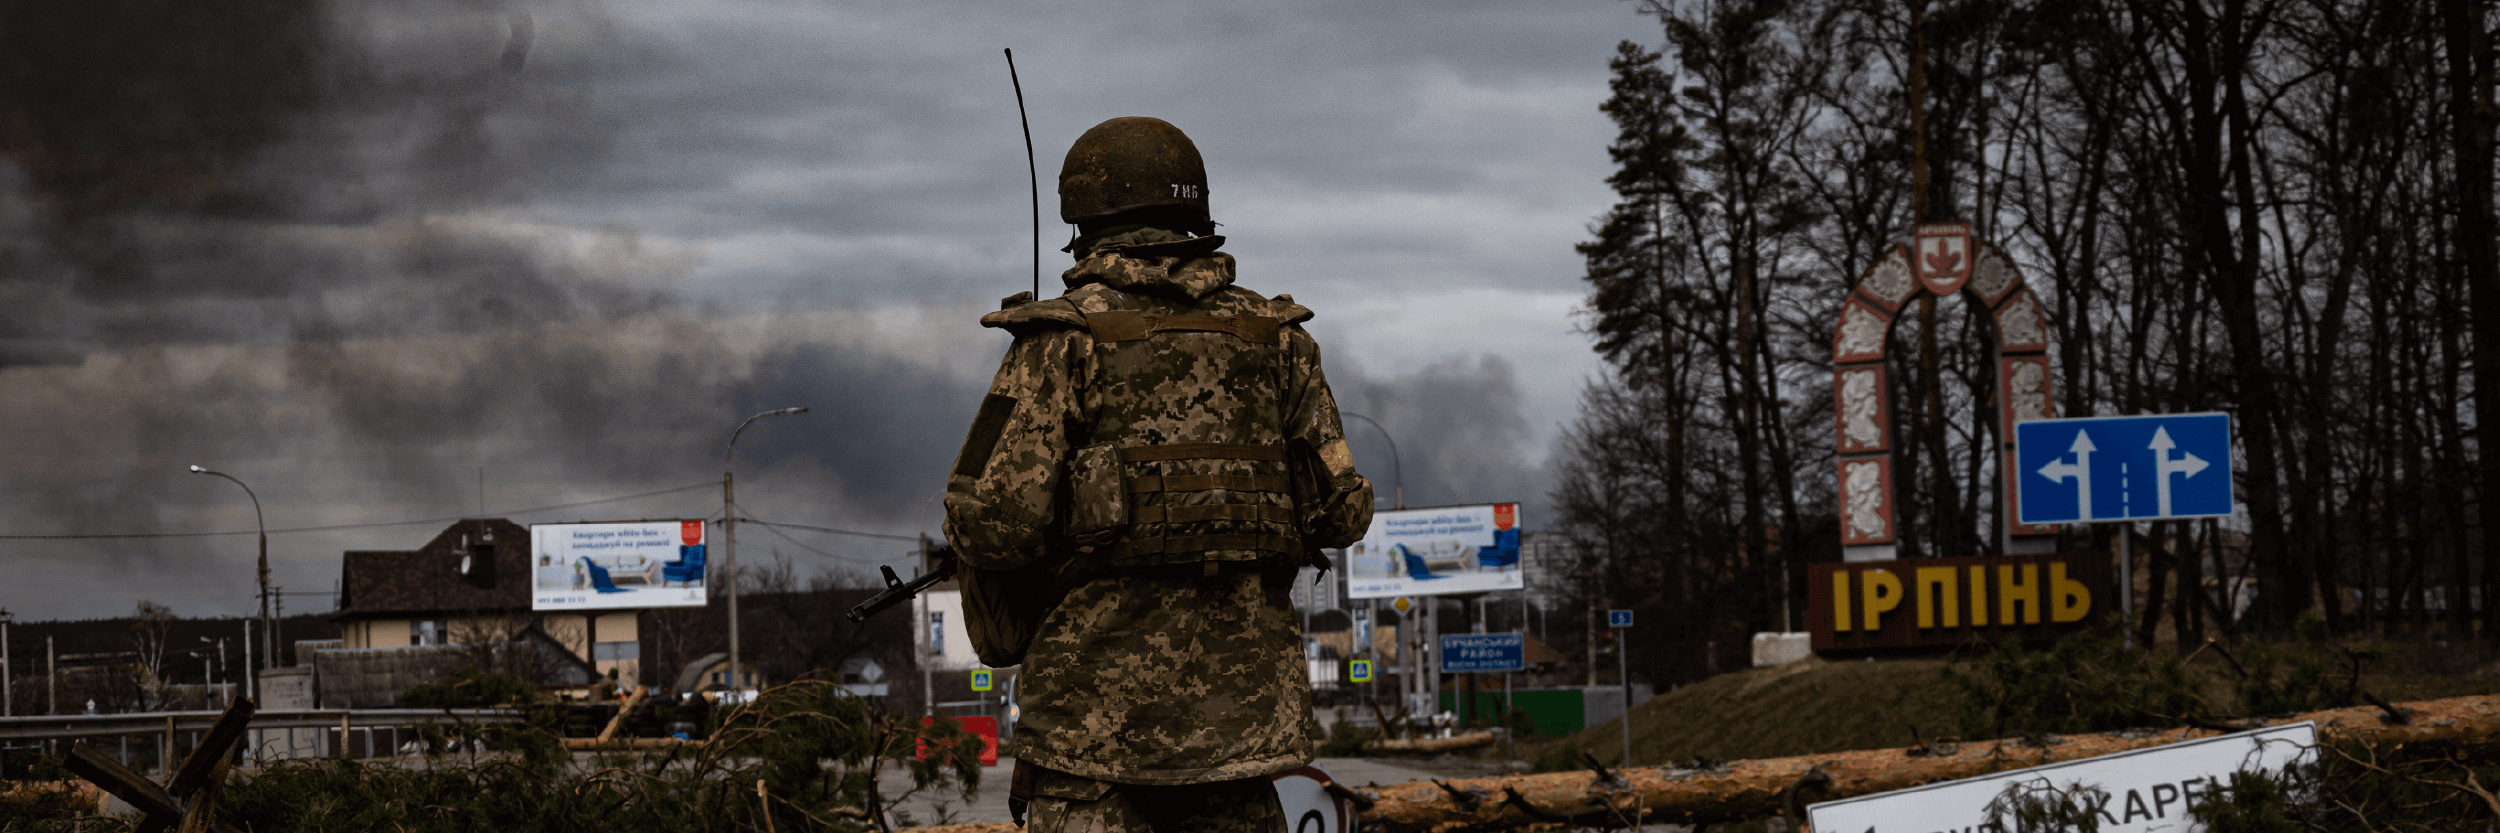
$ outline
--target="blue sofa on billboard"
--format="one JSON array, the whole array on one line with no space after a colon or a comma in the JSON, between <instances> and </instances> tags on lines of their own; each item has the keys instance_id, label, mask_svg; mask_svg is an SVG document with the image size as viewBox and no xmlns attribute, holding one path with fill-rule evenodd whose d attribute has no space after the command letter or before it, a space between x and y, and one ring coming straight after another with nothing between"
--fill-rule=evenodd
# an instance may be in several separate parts
<instances>
[{"instance_id":1,"label":"blue sofa on billboard","mask_svg":"<svg viewBox=\"0 0 2500 833\"><path fill-rule=\"evenodd\" d=\"M615 586L608 570L585 556L580 558L580 562L585 568L589 576L593 589L602 594L628 592L622 588Z\"/></svg>"}]
</instances>

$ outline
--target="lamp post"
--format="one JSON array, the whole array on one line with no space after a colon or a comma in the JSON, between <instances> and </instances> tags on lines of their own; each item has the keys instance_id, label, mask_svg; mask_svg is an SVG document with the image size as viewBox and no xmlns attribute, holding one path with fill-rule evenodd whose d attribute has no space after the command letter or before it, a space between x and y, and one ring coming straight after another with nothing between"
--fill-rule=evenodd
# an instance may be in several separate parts
<instances>
[{"instance_id":1,"label":"lamp post","mask_svg":"<svg viewBox=\"0 0 2500 833\"><path fill-rule=\"evenodd\" d=\"M724 569L728 573L729 627L729 688L733 694L738 691L742 681L740 670L739 611L739 587L736 560L735 528L736 522L732 473L736 440L747 427L758 420L773 416L802 414L809 410L805 407L792 407L762 412L748 418L734 430L728 442L724 457Z\"/></svg>"},{"instance_id":2,"label":"lamp post","mask_svg":"<svg viewBox=\"0 0 2500 833\"><path fill-rule=\"evenodd\" d=\"M1393 438L1386 429L1370 417L1360 414L1340 410L1340 415L1361 420L1379 432L1391 448L1393 463L1394 493L1393 509L1404 509L1403 497L1402 462ZM1402 673L1402 688L1416 688L1414 680L1421 671L1419 651L1415 657L1417 664L1416 673ZM1376 623L1377 617L1376 599L1366 599L1366 620ZM1371 645L1367 642L1363 647L1367 654L1371 653ZM1352 567L1350 563L1346 566L1350 573Z\"/></svg>"},{"instance_id":3,"label":"lamp post","mask_svg":"<svg viewBox=\"0 0 2500 833\"><path fill-rule=\"evenodd\" d=\"M1381 425L1371 418L1357 413L1340 411L1341 416L1359 419L1375 428L1389 444L1393 458L1394 496L1393 509L1404 509L1403 496L1402 463L1393 438Z\"/></svg>"},{"instance_id":4,"label":"lamp post","mask_svg":"<svg viewBox=\"0 0 2500 833\"><path fill-rule=\"evenodd\" d=\"M267 644L262 655L264 660L276 657L277 633L276 623L270 619L270 600L269 569L264 516L255 492L240 480L224 473L206 469L198 465L190 465L190 472L224 478L243 488L251 499L255 508L256 527L259 531L258 538L257 578L259 587L260 615L264 625L263 637ZM257 669L247 669L253 681L253 695L256 696Z\"/></svg>"},{"instance_id":5,"label":"lamp post","mask_svg":"<svg viewBox=\"0 0 2500 833\"><path fill-rule=\"evenodd\" d=\"M203 636L198 639L203 643L215 643L217 650L217 663L216 670L221 671L225 670L226 661L225 638L212 638ZM213 672L210 676L210 685L215 686Z\"/></svg>"}]
</instances>

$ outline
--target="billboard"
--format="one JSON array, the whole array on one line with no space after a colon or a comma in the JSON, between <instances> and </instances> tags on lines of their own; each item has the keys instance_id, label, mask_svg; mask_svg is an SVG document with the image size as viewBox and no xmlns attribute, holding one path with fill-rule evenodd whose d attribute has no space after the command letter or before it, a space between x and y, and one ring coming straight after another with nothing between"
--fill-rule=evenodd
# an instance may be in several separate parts
<instances>
[{"instance_id":1,"label":"billboard","mask_svg":"<svg viewBox=\"0 0 2500 833\"><path fill-rule=\"evenodd\" d=\"M663 607L700 607L707 603L705 525L700 519L606 523L540 524L530 526L533 611Z\"/></svg>"},{"instance_id":2,"label":"billboard","mask_svg":"<svg viewBox=\"0 0 2500 833\"><path fill-rule=\"evenodd\" d=\"M1470 593L1524 588L1520 559L1521 527L1517 503L1376 511L1367 535L1346 550L1348 598L1367 598Z\"/></svg>"}]
</instances>

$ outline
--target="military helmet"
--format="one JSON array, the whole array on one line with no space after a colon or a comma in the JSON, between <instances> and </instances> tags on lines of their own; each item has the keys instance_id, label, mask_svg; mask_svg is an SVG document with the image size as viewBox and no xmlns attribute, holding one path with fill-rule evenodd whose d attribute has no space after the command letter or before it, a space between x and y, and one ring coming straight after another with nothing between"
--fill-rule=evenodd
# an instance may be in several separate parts
<instances>
[{"instance_id":1,"label":"military helmet","mask_svg":"<svg viewBox=\"0 0 2500 833\"><path fill-rule=\"evenodd\" d=\"M1062 221L1075 225L1139 209L1160 208L1181 214L1203 224L1207 217L1207 180L1203 161L1193 142L1182 131L1163 120L1147 117L1124 117L1107 120L1086 131L1067 152L1059 179Z\"/></svg>"}]
</instances>

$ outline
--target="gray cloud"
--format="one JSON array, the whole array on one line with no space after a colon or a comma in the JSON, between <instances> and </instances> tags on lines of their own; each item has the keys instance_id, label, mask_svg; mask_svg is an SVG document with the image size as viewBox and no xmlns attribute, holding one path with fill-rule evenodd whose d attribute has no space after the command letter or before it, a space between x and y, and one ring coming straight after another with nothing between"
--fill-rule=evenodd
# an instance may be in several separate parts
<instances>
[{"instance_id":1,"label":"gray cloud","mask_svg":"<svg viewBox=\"0 0 2500 833\"><path fill-rule=\"evenodd\" d=\"M1604 61L1615 39L1648 29L1620 3L1431 5L1050 3L959 13L922 4L548 0L275 1L209 11L168 0L112 0L0 11L0 209L0 374L13 393L0 414L0 533L248 529L249 506L229 485L180 473L196 461L253 482L277 528L474 513L482 468L488 509L543 506L717 479L720 443L746 413L796 404L815 411L757 427L740 445L740 500L758 517L887 532L934 530L943 473L1005 340L972 319L1031 278L1022 136L999 47L1018 49L1049 214L1057 158L1082 129L1112 115L1157 114L1188 129L1208 155L1217 208L1251 287L1311 303L1341 398L1398 434L1411 504L1522 499L1540 517L1542 447L1592 363L1566 320L1579 266L1568 246L1604 204ZM29 616L106 614L151 596L193 615L248 606L249 537L2 543L21 564L0 604ZM431 527L283 535L271 542L281 585L326 589L341 550L416 546ZM522 521L709 515L719 496L700 491L524 517ZM891 543L812 536L803 544L848 558L891 556ZM1361 465L1387 488L1386 447L1354 429ZM1045 221L1045 247L1056 249L1065 227ZM1046 289L1066 257L1048 252Z\"/></svg>"}]
</instances>

